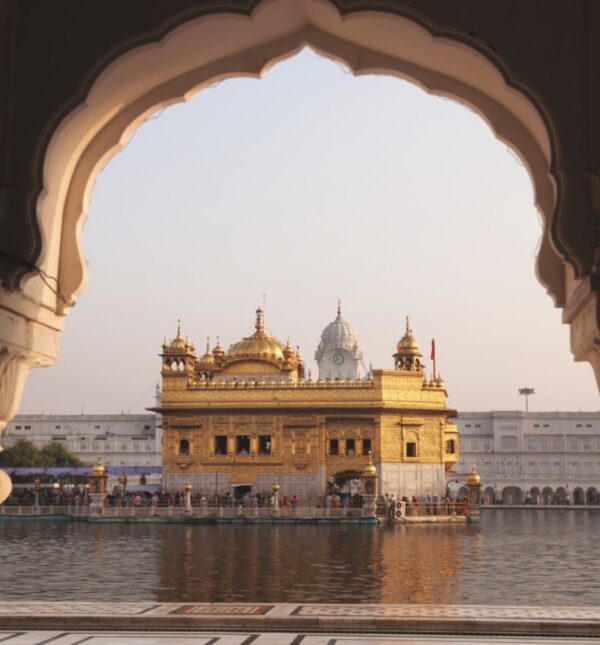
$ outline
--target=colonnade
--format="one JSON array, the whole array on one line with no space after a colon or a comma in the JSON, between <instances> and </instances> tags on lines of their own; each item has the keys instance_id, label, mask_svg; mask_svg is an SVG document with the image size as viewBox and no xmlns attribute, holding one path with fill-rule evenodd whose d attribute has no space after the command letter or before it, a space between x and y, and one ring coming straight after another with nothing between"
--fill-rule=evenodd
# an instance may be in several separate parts
<instances>
[{"instance_id":1,"label":"colonnade","mask_svg":"<svg viewBox=\"0 0 600 645\"><path fill-rule=\"evenodd\" d=\"M589 506L600 506L600 493L597 487L591 486L581 486L569 487L569 485L560 486L540 485L527 488L514 485L500 487L487 485L483 491L483 502L488 505L494 504L515 505L566 505Z\"/></svg>"}]
</instances>

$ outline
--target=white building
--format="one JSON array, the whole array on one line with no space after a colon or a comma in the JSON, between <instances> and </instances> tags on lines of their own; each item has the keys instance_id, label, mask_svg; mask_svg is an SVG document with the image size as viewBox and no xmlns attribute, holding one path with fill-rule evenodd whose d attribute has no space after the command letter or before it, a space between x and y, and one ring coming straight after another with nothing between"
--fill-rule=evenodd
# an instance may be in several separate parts
<instances>
[{"instance_id":1,"label":"white building","mask_svg":"<svg viewBox=\"0 0 600 645\"><path fill-rule=\"evenodd\" d=\"M26 439L41 447L50 442L57 442L61 444L86 464L93 464L99 456L106 466L152 466L157 467L161 466L161 449L160 432L157 428L157 416L153 414L82 415L19 415L9 422L2 436L2 445L9 447L21 439Z\"/></svg>"},{"instance_id":2,"label":"white building","mask_svg":"<svg viewBox=\"0 0 600 645\"><path fill-rule=\"evenodd\" d=\"M489 500L518 503L528 500L528 492L535 501L540 496L545 503L557 501L581 504L599 503L598 494L600 490L600 412L545 412L493 411L489 412L462 412L456 419L460 441L460 458L453 471L459 473L468 472L474 461L481 476L483 495Z\"/></svg>"}]
</instances>

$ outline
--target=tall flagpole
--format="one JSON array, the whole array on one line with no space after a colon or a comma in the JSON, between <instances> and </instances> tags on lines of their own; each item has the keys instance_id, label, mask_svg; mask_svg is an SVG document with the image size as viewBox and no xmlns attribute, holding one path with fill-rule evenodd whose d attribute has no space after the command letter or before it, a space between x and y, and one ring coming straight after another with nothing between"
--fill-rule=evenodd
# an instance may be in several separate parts
<instances>
[{"instance_id":1,"label":"tall flagpole","mask_svg":"<svg viewBox=\"0 0 600 645\"><path fill-rule=\"evenodd\" d=\"M436 354L435 339L432 339L431 344L431 357L430 357L433 362L433 380L436 380Z\"/></svg>"}]
</instances>

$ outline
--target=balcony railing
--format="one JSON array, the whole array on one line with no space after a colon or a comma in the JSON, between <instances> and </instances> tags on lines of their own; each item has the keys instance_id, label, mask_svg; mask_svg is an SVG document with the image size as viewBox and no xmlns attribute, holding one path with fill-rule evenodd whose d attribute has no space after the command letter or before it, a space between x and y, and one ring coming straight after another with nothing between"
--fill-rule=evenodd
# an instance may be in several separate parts
<instances>
[{"instance_id":1,"label":"balcony railing","mask_svg":"<svg viewBox=\"0 0 600 645\"><path fill-rule=\"evenodd\" d=\"M368 517L363 508L331 508L311 506L282 507L277 510L269 506L216 506L212 505L194 506L187 510L184 506L165 505L125 506L55 505L36 506L35 504L20 504L18 505L0 505L0 515L23 516L54 516L120 518L180 518L184 517L212 519L254 519L275 517L294 519L326 519L359 518Z\"/></svg>"}]
</instances>

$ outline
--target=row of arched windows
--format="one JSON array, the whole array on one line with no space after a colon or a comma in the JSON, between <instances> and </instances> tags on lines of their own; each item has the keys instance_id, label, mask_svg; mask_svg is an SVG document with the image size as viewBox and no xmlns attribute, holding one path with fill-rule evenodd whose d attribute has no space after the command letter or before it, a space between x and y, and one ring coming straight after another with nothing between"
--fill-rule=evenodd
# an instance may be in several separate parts
<instances>
[{"instance_id":1,"label":"row of arched windows","mask_svg":"<svg viewBox=\"0 0 600 645\"><path fill-rule=\"evenodd\" d=\"M184 360L168 359L164 361L163 367L164 371L180 372L185 370L185 364Z\"/></svg>"},{"instance_id":2,"label":"row of arched windows","mask_svg":"<svg viewBox=\"0 0 600 645\"><path fill-rule=\"evenodd\" d=\"M250 446L250 437L244 435L236 438L236 450L237 454L248 454ZM416 441L405 441L405 456L408 458L414 458L418 457L418 445ZM346 438L343 454L347 456L355 456L357 447L355 438ZM340 451L340 440L336 438L330 438L329 443L329 454L335 456L342 454ZM190 455L190 441L182 438L179 442L178 454L183 455ZM372 442L370 438L362 439L362 455L366 456L372 453ZM271 437L265 435L264 439L265 443L265 447L261 444L261 454L270 454L271 448ZM455 440L451 439L446 441L446 454L455 454L456 450L456 444ZM226 454L226 436L225 438L224 451L218 440L224 441L221 437L218 437L215 452L217 454Z\"/></svg>"}]
</instances>

